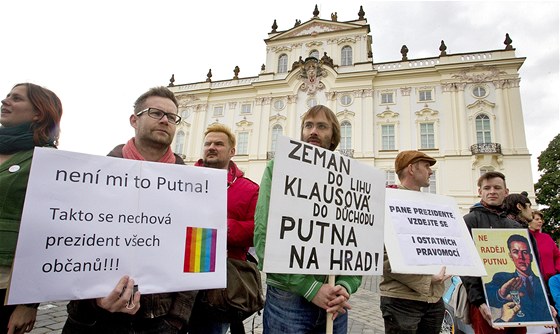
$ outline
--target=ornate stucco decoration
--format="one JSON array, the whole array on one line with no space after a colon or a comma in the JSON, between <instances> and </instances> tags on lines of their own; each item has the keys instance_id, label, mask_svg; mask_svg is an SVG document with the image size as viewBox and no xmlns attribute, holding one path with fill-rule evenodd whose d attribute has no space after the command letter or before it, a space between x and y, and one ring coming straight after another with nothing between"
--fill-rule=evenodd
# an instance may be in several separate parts
<instances>
[{"instance_id":1,"label":"ornate stucco decoration","mask_svg":"<svg viewBox=\"0 0 560 334\"><path fill-rule=\"evenodd\" d=\"M337 118L340 119L350 119L354 117L355 115L355 113L351 111L347 110L349 109L343 109L345 110L336 113Z\"/></svg>"},{"instance_id":2,"label":"ornate stucco decoration","mask_svg":"<svg viewBox=\"0 0 560 334\"><path fill-rule=\"evenodd\" d=\"M508 88L514 88L519 87L520 79L518 78L514 78L510 79L498 80L493 81L494 86L499 89Z\"/></svg>"},{"instance_id":3,"label":"ornate stucco decoration","mask_svg":"<svg viewBox=\"0 0 560 334\"><path fill-rule=\"evenodd\" d=\"M495 105L495 103L490 102L486 100L478 100L473 103L468 105L467 104L467 109L471 110L480 111L486 111L494 109Z\"/></svg>"},{"instance_id":4,"label":"ornate stucco decoration","mask_svg":"<svg viewBox=\"0 0 560 334\"><path fill-rule=\"evenodd\" d=\"M345 43L356 43L356 38L346 37L338 39L337 44L339 45Z\"/></svg>"},{"instance_id":5,"label":"ornate stucco decoration","mask_svg":"<svg viewBox=\"0 0 560 334\"><path fill-rule=\"evenodd\" d=\"M179 105L179 107L185 107L195 101L199 101L200 99L193 94L183 94L181 95L177 95L176 97L178 101Z\"/></svg>"},{"instance_id":6,"label":"ornate stucco decoration","mask_svg":"<svg viewBox=\"0 0 560 334\"><path fill-rule=\"evenodd\" d=\"M244 131L247 128L251 127L253 124L253 122L250 122L245 119L242 120L236 123L236 125L238 128L242 128Z\"/></svg>"},{"instance_id":7,"label":"ornate stucco decoration","mask_svg":"<svg viewBox=\"0 0 560 334\"><path fill-rule=\"evenodd\" d=\"M374 93L373 89L365 89L361 92L363 92L362 97L372 97L373 95L373 91Z\"/></svg>"},{"instance_id":8,"label":"ornate stucco decoration","mask_svg":"<svg viewBox=\"0 0 560 334\"><path fill-rule=\"evenodd\" d=\"M256 105L269 105L271 103L272 99L271 97L258 97L256 98L255 99Z\"/></svg>"},{"instance_id":9,"label":"ornate stucco decoration","mask_svg":"<svg viewBox=\"0 0 560 334\"><path fill-rule=\"evenodd\" d=\"M237 102L228 102L228 106L230 110L235 109L235 108L237 104Z\"/></svg>"},{"instance_id":10,"label":"ornate stucco decoration","mask_svg":"<svg viewBox=\"0 0 560 334\"><path fill-rule=\"evenodd\" d=\"M363 97L365 92L365 90L360 89L358 90L353 90L352 93L354 97L359 98Z\"/></svg>"},{"instance_id":11,"label":"ornate stucco decoration","mask_svg":"<svg viewBox=\"0 0 560 334\"><path fill-rule=\"evenodd\" d=\"M288 118L278 113L274 115L273 115L269 118L269 122L273 123L277 122L281 122L286 120Z\"/></svg>"},{"instance_id":12,"label":"ornate stucco decoration","mask_svg":"<svg viewBox=\"0 0 560 334\"><path fill-rule=\"evenodd\" d=\"M403 96L410 96L411 88L412 87L401 87L400 89L402 97Z\"/></svg>"},{"instance_id":13,"label":"ornate stucco decoration","mask_svg":"<svg viewBox=\"0 0 560 334\"><path fill-rule=\"evenodd\" d=\"M476 83L487 82L499 79L501 75L506 75L507 73L503 71L498 70L497 66L476 65L461 71L457 74L453 75L452 78L456 78L464 82L471 82Z\"/></svg>"},{"instance_id":14,"label":"ornate stucco decoration","mask_svg":"<svg viewBox=\"0 0 560 334\"><path fill-rule=\"evenodd\" d=\"M290 46L286 46L286 45L284 46L274 46L270 47L270 50L273 52L280 53L278 52L288 51L286 52L292 51L292 47Z\"/></svg>"},{"instance_id":15,"label":"ornate stucco decoration","mask_svg":"<svg viewBox=\"0 0 560 334\"><path fill-rule=\"evenodd\" d=\"M300 90L305 92L309 95L315 95L316 92L325 88L324 84L320 80L322 78L327 76L327 72L322 68L322 66L316 58L311 57L306 59L299 75L299 79L304 82L300 85Z\"/></svg>"},{"instance_id":16,"label":"ornate stucco decoration","mask_svg":"<svg viewBox=\"0 0 560 334\"><path fill-rule=\"evenodd\" d=\"M326 95L327 100L331 101L335 100L338 93L334 91L328 91L330 92L325 92L325 97Z\"/></svg>"},{"instance_id":17,"label":"ornate stucco decoration","mask_svg":"<svg viewBox=\"0 0 560 334\"><path fill-rule=\"evenodd\" d=\"M198 104L193 106L193 111L196 112L206 112L208 108L208 105L206 104Z\"/></svg>"},{"instance_id":18,"label":"ornate stucco decoration","mask_svg":"<svg viewBox=\"0 0 560 334\"><path fill-rule=\"evenodd\" d=\"M305 36L314 35L321 33L344 30L349 28L335 24L316 22L309 25L300 28L281 37L286 38L301 36Z\"/></svg>"},{"instance_id":19,"label":"ornate stucco decoration","mask_svg":"<svg viewBox=\"0 0 560 334\"><path fill-rule=\"evenodd\" d=\"M316 41L312 41L305 44L307 48L309 48L317 46L317 47L322 45L323 43L324 42Z\"/></svg>"},{"instance_id":20,"label":"ornate stucco decoration","mask_svg":"<svg viewBox=\"0 0 560 334\"><path fill-rule=\"evenodd\" d=\"M437 116L439 113L439 112L430 108L426 107L414 113L418 116L419 121L420 120L426 121L430 120L434 120Z\"/></svg>"},{"instance_id":21,"label":"ornate stucco decoration","mask_svg":"<svg viewBox=\"0 0 560 334\"><path fill-rule=\"evenodd\" d=\"M498 169L500 170L504 170L504 166L503 165L504 161L503 159L503 155L499 154L489 155L485 155L476 154L472 155L471 160L472 165L471 166L472 170L476 170L480 168L482 166L488 166L492 167L497 165ZM488 156L489 158L491 160L488 160Z\"/></svg>"},{"instance_id":22,"label":"ornate stucco decoration","mask_svg":"<svg viewBox=\"0 0 560 334\"><path fill-rule=\"evenodd\" d=\"M377 117L388 122L398 119L399 115L399 113L394 112L387 106L386 110L383 111L383 112L376 114Z\"/></svg>"},{"instance_id":23,"label":"ornate stucco decoration","mask_svg":"<svg viewBox=\"0 0 560 334\"><path fill-rule=\"evenodd\" d=\"M465 87L466 87L466 83L458 82L452 82L450 83L446 83L442 84L442 91L445 92L453 92L464 91Z\"/></svg>"}]
</instances>

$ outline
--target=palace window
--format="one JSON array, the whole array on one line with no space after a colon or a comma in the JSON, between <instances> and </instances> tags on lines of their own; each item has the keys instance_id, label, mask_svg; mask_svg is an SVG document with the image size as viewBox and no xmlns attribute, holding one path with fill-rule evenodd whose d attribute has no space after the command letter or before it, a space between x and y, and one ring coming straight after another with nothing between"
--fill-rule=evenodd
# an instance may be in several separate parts
<instances>
[{"instance_id":1,"label":"palace window","mask_svg":"<svg viewBox=\"0 0 560 334\"><path fill-rule=\"evenodd\" d=\"M245 131L243 132L239 132L237 136L237 155L247 155L248 153L248 139L249 133Z\"/></svg>"},{"instance_id":2,"label":"palace window","mask_svg":"<svg viewBox=\"0 0 560 334\"><path fill-rule=\"evenodd\" d=\"M381 93L381 104L392 104L394 103L393 92L384 92L386 93Z\"/></svg>"},{"instance_id":3,"label":"palace window","mask_svg":"<svg viewBox=\"0 0 560 334\"><path fill-rule=\"evenodd\" d=\"M345 106L350 105L352 102L352 97L348 94L343 94L340 99L340 103Z\"/></svg>"},{"instance_id":4,"label":"palace window","mask_svg":"<svg viewBox=\"0 0 560 334\"><path fill-rule=\"evenodd\" d=\"M213 110L213 117L222 117L224 112L224 107L222 106L215 106Z\"/></svg>"},{"instance_id":5,"label":"palace window","mask_svg":"<svg viewBox=\"0 0 560 334\"><path fill-rule=\"evenodd\" d=\"M340 149L345 150L352 149L352 127L349 121L343 121L341 124L341 134Z\"/></svg>"},{"instance_id":6,"label":"palace window","mask_svg":"<svg viewBox=\"0 0 560 334\"><path fill-rule=\"evenodd\" d=\"M271 136L271 151L274 152L276 151L277 141L279 136L283 134L283 129L281 125L277 124L273 126Z\"/></svg>"},{"instance_id":7,"label":"palace window","mask_svg":"<svg viewBox=\"0 0 560 334\"><path fill-rule=\"evenodd\" d=\"M242 104L241 107L241 114L249 114L251 113L251 109L252 105L248 103L246 104Z\"/></svg>"},{"instance_id":8,"label":"palace window","mask_svg":"<svg viewBox=\"0 0 560 334\"><path fill-rule=\"evenodd\" d=\"M420 102L424 102L433 101L433 90L431 89L420 89L418 92L418 99Z\"/></svg>"},{"instance_id":9,"label":"palace window","mask_svg":"<svg viewBox=\"0 0 560 334\"><path fill-rule=\"evenodd\" d=\"M174 152L178 154L183 154L184 145L185 137L185 132L181 130L181 131L178 132L175 139L175 143Z\"/></svg>"},{"instance_id":10,"label":"palace window","mask_svg":"<svg viewBox=\"0 0 560 334\"><path fill-rule=\"evenodd\" d=\"M288 71L288 56L285 54L283 54L279 56L278 61L278 73L287 73Z\"/></svg>"},{"instance_id":11,"label":"palace window","mask_svg":"<svg viewBox=\"0 0 560 334\"><path fill-rule=\"evenodd\" d=\"M434 170L434 173L430 176L429 185L430 186L421 188L421 190L422 192L435 194L436 192L436 174Z\"/></svg>"},{"instance_id":12,"label":"palace window","mask_svg":"<svg viewBox=\"0 0 560 334\"><path fill-rule=\"evenodd\" d=\"M352 48L349 46L344 46L341 51L341 65L343 66L347 66L352 65Z\"/></svg>"},{"instance_id":13,"label":"palace window","mask_svg":"<svg viewBox=\"0 0 560 334\"><path fill-rule=\"evenodd\" d=\"M382 125L381 128L381 134L382 150L395 150L395 125L393 124L390 124L386 125Z\"/></svg>"},{"instance_id":14,"label":"palace window","mask_svg":"<svg viewBox=\"0 0 560 334\"><path fill-rule=\"evenodd\" d=\"M282 110L284 107L284 101L282 99L279 99L275 100L273 105L276 110Z\"/></svg>"},{"instance_id":15,"label":"palace window","mask_svg":"<svg viewBox=\"0 0 560 334\"><path fill-rule=\"evenodd\" d=\"M472 93L476 98L483 98L487 96L487 91L485 87L480 85L478 85L473 88Z\"/></svg>"},{"instance_id":16,"label":"palace window","mask_svg":"<svg viewBox=\"0 0 560 334\"><path fill-rule=\"evenodd\" d=\"M430 149L435 148L435 138L434 123L420 123L420 148L423 149Z\"/></svg>"},{"instance_id":17,"label":"palace window","mask_svg":"<svg viewBox=\"0 0 560 334\"><path fill-rule=\"evenodd\" d=\"M491 134L490 121L489 117L485 114L481 114L476 117L475 121L476 127L476 131L477 143L480 144L487 143L491 143Z\"/></svg>"}]
</instances>

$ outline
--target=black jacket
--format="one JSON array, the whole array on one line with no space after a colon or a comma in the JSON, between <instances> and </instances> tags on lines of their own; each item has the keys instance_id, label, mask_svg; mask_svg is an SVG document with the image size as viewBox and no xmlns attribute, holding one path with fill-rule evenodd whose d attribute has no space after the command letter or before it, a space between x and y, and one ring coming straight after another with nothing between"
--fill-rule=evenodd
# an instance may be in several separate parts
<instances>
[{"instance_id":1,"label":"black jacket","mask_svg":"<svg viewBox=\"0 0 560 334\"><path fill-rule=\"evenodd\" d=\"M470 208L470 212L463 217L470 233L472 228L522 228L524 227L517 222L507 218L505 212L500 214L491 211L479 203L478 203ZM486 302L481 277L461 276L461 279L467 291L469 303L477 307Z\"/></svg>"}]
</instances>

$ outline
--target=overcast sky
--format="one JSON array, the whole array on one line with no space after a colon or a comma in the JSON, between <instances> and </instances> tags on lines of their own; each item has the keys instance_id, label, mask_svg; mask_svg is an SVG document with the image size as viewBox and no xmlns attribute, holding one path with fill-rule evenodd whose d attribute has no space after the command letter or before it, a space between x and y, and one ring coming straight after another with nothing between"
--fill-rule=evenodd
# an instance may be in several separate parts
<instances>
[{"instance_id":1,"label":"overcast sky","mask_svg":"<svg viewBox=\"0 0 560 334\"><path fill-rule=\"evenodd\" d=\"M296 18L304 22L311 18L315 4L319 4L320 18L330 20L330 13L337 12L339 21L355 20L361 4L371 28L373 57L375 63L401 60L400 47L407 44L409 59L438 56L441 39L446 42L448 54L503 49L505 34L510 33L517 56L527 58L520 70L522 99L528 148L532 155L534 182L537 182L536 158L560 130L559 93L559 2L528 1L524 2L469 2L323 1L253 1L166 1L115 1L101 0L91 1L19 0L0 2L0 36L2 57L0 63L0 95L5 96L16 82L32 82L50 88L61 98L64 108L60 149L103 155L116 145L129 139L134 133L128 122L134 100L150 87L168 84L171 74L175 74L176 84L204 81L211 67L214 81L232 79L235 65L241 68L240 77L257 76L266 56L264 42L276 18L279 32L293 27Z\"/></svg>"}]
</instances>

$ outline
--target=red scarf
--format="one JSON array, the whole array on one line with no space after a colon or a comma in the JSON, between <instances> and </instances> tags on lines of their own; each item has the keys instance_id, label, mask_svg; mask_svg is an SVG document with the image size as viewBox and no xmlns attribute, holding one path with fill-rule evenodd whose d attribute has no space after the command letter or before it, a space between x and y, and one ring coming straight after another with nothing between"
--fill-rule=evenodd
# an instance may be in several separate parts
<instances>
[{"instance_id":1,"label":"red scarf","mask_svg":"<svg viewBox=\"0 0 560 334\"><path fill-rule=\"evenodd\" d=\"M134 138L131 138L124 146L122 150L123 158L127 159L136 160L146 160L137 149L134 142ZM176 159L170 147L169 146L166 152L157 162L170 163L175 163Z\"/></svg>"}]
</instances>

